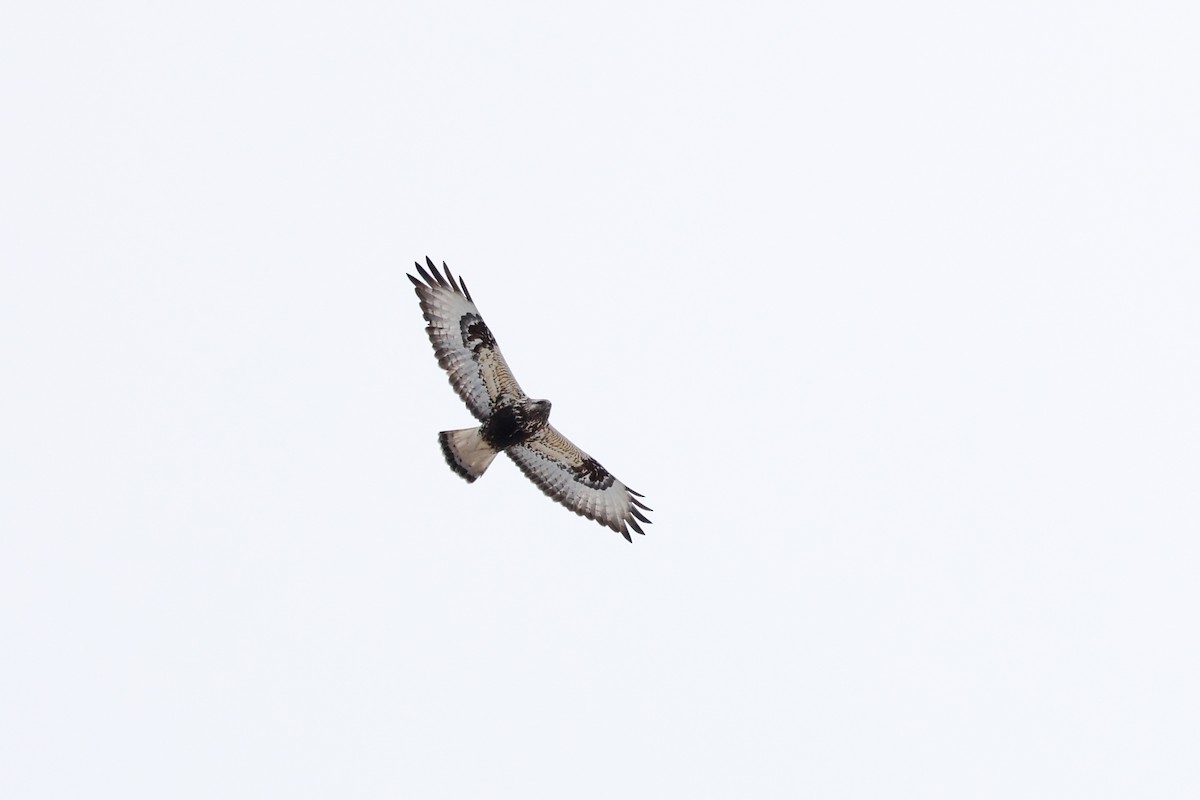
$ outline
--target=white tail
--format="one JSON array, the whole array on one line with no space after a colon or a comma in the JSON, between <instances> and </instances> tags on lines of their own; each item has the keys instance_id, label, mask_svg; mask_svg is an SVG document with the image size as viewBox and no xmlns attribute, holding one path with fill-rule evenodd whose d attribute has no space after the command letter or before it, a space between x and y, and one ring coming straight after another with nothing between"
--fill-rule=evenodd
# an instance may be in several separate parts
<instances>
[{"instance_id":1,"label":"white tail","mask_svg":"<svg viewBox=\"0 0 1200 800\"><path fill-rule=\"evenodd\" d=\"M439 432L439 440L447 462L452 470L469 482L473 482L484 473L498 452L485 442L478 428L456 430Z\"/></svg>"}]
</instances>

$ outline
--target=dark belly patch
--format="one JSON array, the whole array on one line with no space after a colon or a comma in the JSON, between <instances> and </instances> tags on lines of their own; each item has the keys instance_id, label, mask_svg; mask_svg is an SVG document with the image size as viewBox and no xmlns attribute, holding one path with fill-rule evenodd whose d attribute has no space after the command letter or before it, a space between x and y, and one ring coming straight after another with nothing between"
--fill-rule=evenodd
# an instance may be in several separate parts
<instances>
[{"instance_id":1,"label":"dark belly patch","mask_svg":"<svg viewBox=\"0 0 1200 800\"><path fill-rule=\"evenodd\" d=\"M482 427L481 433L484 439L495 449L501 450L528 440L532 435L533 431L529 430L526 422L525 415L513 406L498 408L486 421Z\"/></svg>"}]
</instances>

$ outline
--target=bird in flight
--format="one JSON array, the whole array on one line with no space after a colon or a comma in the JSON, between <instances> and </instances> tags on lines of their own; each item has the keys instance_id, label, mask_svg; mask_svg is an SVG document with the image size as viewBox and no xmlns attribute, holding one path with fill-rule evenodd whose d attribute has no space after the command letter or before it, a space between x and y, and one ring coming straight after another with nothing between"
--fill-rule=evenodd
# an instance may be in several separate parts
<instances>
[{"instance_id":1,"label":"bird in flight","mask_svg":"<svg viewBox=\"0 0 1200 800\"><path fill-rule=\"evenodd\" d=\"M477 427L439 432L439 439L445 459L453 471L471 483L483 474L499 452L507 453L519 469L548 496L571 510L616 531L632 542L629 530L644 534L638 522L651 523L642 512L651 510L638 499L644 496L629 488L549 424L550 401L530 399L516 381L461 277L456 279L443 262L444 276L427 256L428 272L418 261L415 266L423 281L410 274L439 365L449 373L449 382L481 425Z\"/></svg>"}]
</instances>

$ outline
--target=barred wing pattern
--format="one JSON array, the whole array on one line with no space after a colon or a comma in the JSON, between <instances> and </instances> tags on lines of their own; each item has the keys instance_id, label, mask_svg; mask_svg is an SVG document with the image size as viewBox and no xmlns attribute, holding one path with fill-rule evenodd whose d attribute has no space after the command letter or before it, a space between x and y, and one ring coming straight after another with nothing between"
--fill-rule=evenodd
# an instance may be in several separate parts
<instances>
[{"instance_id":1,"label":"barred wing pattern","mask_svg":"<svg viewBox=\"0 0 1200 800\"><path fill-rule=\"evenodd\" d=\"M409 279L415 285L422 312L428 324L426 328L440 366L448 372L450 383L477 419L484 422L495 408L500 397L521 398L525 396L502 355L495 340L470 296L464 280L454 277L443 262L444 276L427 256L428 272L417 262L416 267L425 283L410 275Z\"/></svg>"},{"instance_id":2,"label":"barred wing pattern","mask_svg":"<svg viewBox=\"0 0 1200 800\"><path fill-rule=\"evenodd\" d=\"M597 462L569 441L550 424L526 442L509 448L505 451L523 473L550 497L576 513L600 523L618 532L631 542L630 529L642 535L638 521L650 523L640 510L652 510L638 500L642 495L628 488Z\"/></svg>"}]
</instances>

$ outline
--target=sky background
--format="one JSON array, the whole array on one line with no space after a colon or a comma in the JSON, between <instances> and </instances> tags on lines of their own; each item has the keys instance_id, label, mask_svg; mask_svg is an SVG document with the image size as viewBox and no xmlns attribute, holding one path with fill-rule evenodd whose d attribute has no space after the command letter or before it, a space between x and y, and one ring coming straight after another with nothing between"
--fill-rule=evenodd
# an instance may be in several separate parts
<instances>
[{"instance_id":1,"label":"sky background","mask_svg":"<svg viewBox=\"0 0 1200 800\"><path fill-rule=\"evenodd\" d=\"M5 798L663 797L1184 798L1200 794L1200 414L1200 13L1194 3L204 3L10 3L0 16L0 789ZM632 543L550 502L504 458L470 486L445 467L435 434L472 421L435 363L406 271L426 254L463 276L525 390L554 401L554 425L647 497L655 524Z\"/></svg>"}]
</instances>

